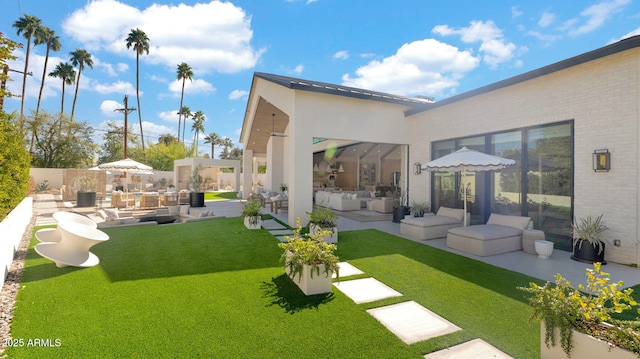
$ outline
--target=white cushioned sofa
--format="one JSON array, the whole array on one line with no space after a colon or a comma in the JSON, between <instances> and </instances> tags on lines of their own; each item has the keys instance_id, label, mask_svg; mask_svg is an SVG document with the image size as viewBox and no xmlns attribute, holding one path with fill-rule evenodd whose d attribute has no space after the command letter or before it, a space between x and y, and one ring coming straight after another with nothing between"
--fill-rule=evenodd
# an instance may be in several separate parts
<instances>
[{"instance_id":1,"label":"white cushioned sofa","mask_svg":"<svg viewBox=\"0 0 640 359\"><path fill-rule=\"evenodd\" d=\"M332 209L340 211L348 211L359 210L361 207L361 199L359 199L355 193L332 193L329 197L329 205Z\"/></svg>"},{"instance_id":2,"label":"white cushioned sofa","mask_svg":"<svg viewBox=\"0 0 640 359\"><path fill-rule=\"evenodd\" d=\"M522 249L522 235L531 220L530 217L515 216L509 215L492 214L486 224L463 227L459 227L448 230L446 245L451 248L479 256L488 256L520 250Z\"/></svg>"},{"instance_id":3,"label":"white cushioned sofa","mask_svg":"<svg viewBox=\"0 0 640 359\"><path fill-rule=\"evenodd\" d=\"M440 207L436 215L427 214L423 217L407 217L401 220L400 229L401 234L413 239L425 240L446 237L449 229L463 226L464 216L464 210L445 207ZM467 223L469 220L469 216L467 216Z\"/></svg>"}]
</instances>

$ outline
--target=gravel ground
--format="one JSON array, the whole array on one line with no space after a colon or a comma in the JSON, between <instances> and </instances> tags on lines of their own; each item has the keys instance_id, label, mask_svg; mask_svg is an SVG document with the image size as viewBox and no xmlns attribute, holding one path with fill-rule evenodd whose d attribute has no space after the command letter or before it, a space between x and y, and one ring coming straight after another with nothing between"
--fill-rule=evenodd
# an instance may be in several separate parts
<instances>
[{"instance_id":1,"label":"gravel ground","mask_svg":"<svg viewBox=\"0 0 640 359\"><path fill-rule=\"evenodd\" d=\"M2 287L0 294L0 358L6 358L7 356L3 354L5 347L5 343L10 337L10 330L13 313L15 306L15 298L20 287L20 280L24 267L24 262L37 216L33 216L31 223L27 227L17 250L14 256L14 259L6 279Z\"/></svg>"}]
</instances>

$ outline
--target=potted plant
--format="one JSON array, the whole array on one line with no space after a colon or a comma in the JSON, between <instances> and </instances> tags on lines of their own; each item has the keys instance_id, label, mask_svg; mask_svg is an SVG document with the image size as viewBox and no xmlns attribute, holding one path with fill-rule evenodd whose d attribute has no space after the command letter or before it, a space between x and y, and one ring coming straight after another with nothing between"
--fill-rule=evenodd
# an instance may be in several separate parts
<instances>
[{"instance_id":1,"label":"potted plant","mask_svg":"<svg viewBox=\"0 0 640 359\"><path fill-rule=\"evenodd\" d=\"M318 207L311 212L305 212L310 216L309 229L310 235L319 235L319 233L326 233L320 238L328 243L336 243L338 239L338 229L335 222L338 220L338 216L332 211L331 207Z\"/></svg>"},{"instance_id":2,"label":"potted plant","mask_svg":"<svg viewBox=\"0 0 640 359\"><path fill-rule=\"evenodd\" d=\"M410 208L410 213L415 217L424 217L424 214L430 211L430 204L427 202L423 202L417 203L419 202L412 201Z\"/></svg>"},{"instance_id":3,"label":"potted plant","mask_svg":"<svg viewBox=\"0 0 640 359\"><path fill-rule=\"evenodd\" d=\"M590 357L633 358L640 355L640 337L637 333L640 329L640 321L616 319L612 315L635 309L640 313L638 304L631 295L633 290L629 288L622 291L624 285L622 281L610 284L610 274L600 270L601 263L593 263L593 269L586 269L587 282L585 286L580 284L577 289L573 288L570 282L559 274L555 275L555 286L548 282L542 286L532 283L527 287L517 288L533 295L528 300L534 311L529 320L541 319L541 358L571 357L580 358ZM556 346L558 339L564 356Z\"/></svg>"},{"instance_id":4,"label":"potted plant","mask_svg":"<svg viewBox=\"0 0 640 359\"><path fill-rule=\"evenodd\" d=\"M296 228L293 232L293 236L285 236L286 243L279 243L279 246L285 250L281 258L285 265L285 272L303 292L306 295L314 295L332 292L332 276L334 272L339 281L339 275L338 258L334 253L336 249L336 245L325 242L322 238L325 233L321 232L316 234L301 235L300 219L298 218L296 222Z\"/></svg>"},{"instance_id":5,"label":"potted plant","mask_svg":"<svg viewBox=\"0 0 640 359\"><path fill-rule=\"evenodd\" d=\"M96 192L93 187L94 187L94 180L93 175L87 172L77 178L75 183L77 196L76 201L76 207L94 207L96 202Z\"/></svg>"},{"instance_id":6,"label":"potted plant","mask_svg":"<svg viewBox=\"0 0 640 359\"><path fill-rule=\"evenodd\" d=\"M288 189L288 185L285 183L281 183L279 188L281 193L283 193L287 191Z\"/></svg>"},{"instance_id":7,"label":"potted plant","mask_svg":"<svg viewBox=\"0 0 640 359\"><path fill-rule=\"evenodd\" d=\"M570 257L575 260L587 263L592 263L599 262L606 265L604 258L606 241L603 234L608 228L602 222L602 214L594 219L590 216L585 218L575 219L572 224L571 235L573 242L573 255Z\"/></svg>"},{"instance_id":8,"label":"potted plant","mask_svg":"<svg viewBox=\"0 0 640 359\"><path fill-rule=\"evenodd\" d=\"M399 198L399 202L398 206L394 207L393 210L393 217L392 221L395 223L400 223L402 219L404 219L405 215L409 213L409 209L407 201L407 197L406 192L400 192Z\"/></svg>"},{"instance_id":9,"label":"potted plant","mask_svg":"<svg viewBox=\"0 0 640 359\"><path fill-rule=\"evenodd\" d=\"M244 217L244 222L245 226L249 229L261 229L261 210L262 206L257 200L253 198L249 198L246 203L243 207L242 212L242 217Z\"/></svg>"},{"instance_id":10,"label":"potted plant","mask_svg":"<svg viewBox=\"0 0 640 359\"><path fill-rule=\"evenodd\" d=\"M201 191L201 185L200 172L202 167L203 166L199 165L194 168L190 178L190 185L191 189L190 196L190 207L205 207L204 198L204 192Z\"/></svg>"}]
</instances>

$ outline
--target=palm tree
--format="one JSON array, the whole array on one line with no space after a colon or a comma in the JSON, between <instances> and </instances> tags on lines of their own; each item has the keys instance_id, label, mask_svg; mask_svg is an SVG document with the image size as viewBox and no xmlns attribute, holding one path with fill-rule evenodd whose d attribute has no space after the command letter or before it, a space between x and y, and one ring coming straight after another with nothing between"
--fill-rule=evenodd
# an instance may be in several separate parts
<instances>
[{"instance_id":1,"label":"palm tree","mask_svg":"<svg viewBox=\"0 0 640 359\"><path fill-rule=\"evenodd\" d=\"M42 94L45 82L46 75L49 55L51 50L56 51L60 51L62 46L60 42L60 37L55 35L55 31L45 26L41 26L36 33L36 39L35 44L46 44L46 52L44 66L39 94L37 104L36 113L35 111L36 116L38 115L41 101Z\"/></svg>"},{"instance_id":2,"label":"palm tree","mask_svg":"<svg viewBox=\"0 0 640 359\"><path fill-rule=\"evenodd\" d=\"M224 159L228 159L229 157L229 147L233 147L233 142L231 138L224 136L220 141L220 146L221 144L224 148L223 152L224 156Z\"/></svg>"},{"instance_id":3,"label":"palm tree","mask_svg":"<svg viewBox=\"0 0 640 359\"><path fill-rule=\"evenodd\" d=\"M32 37L41 25L41 19L35 16L25 14L25 15L15 22L12 26L17 29L17 35L23 33L23 37L27 40L27 46L23 76L23 80L20 115L19 128L22 129L24 121L23 117L24 111L24 106L26 82L28 71L31 41Z\"/></svg>"},{"instance_id":4,"label":"palm tree","mask_svg":"<svg viewBox=\"0 0 640 359\"><path fill-rule=\"evenodd\" d=\"M182 142L184 145L184 134L186 126L186 122L188 118L192 117L192 115L193 115L188 106L182 106L180 111L178 112L179 116L183 116L184 118L182 129L183 133L182 134ZM180 137L180 134L177 135Z\"/></svg>"},{"instance_id":5,"label":"palm tree","mask_svg":"<svg viewBox=\"0 0 640 359\"><path fill-rule=\"evenodd\" d=\"M195 133L194 137L195 151L195 156L197 156L198 152L198 135L200 132L204 132L204 121L206 120L204 112L200 110L197 110L193 115L193 120L192 129Z\"/></svg>"},{"instance_id":6,"label":"palm tree","mask_svg":"<svg viewBox=\"0 0 640 359\"><path fill-rule=\"evenodd\" d=\"M73 121L75 108L80 82L81 74L83 70L85 65L92 68L93 62L91 55L87 51L83 49L77 48L75 52L70 52L71 57L70 60L74 66L78 66L78 75L77 75L75 92L70 119L71 123Z\"/></svg>"},{"instance_id":7,"label":"palm tree","mask_svg":"<svg viewBox=\"0 0 640 359\"><path fill-rule=\"evenodd\" d=\"M65 62L66 63L59 63L51 73L49 73L49 76L58 78L62 79L62 83L61 110L61 114L64 113L65 84L67 85L71 85L75 83L75 76L76 76L74 67L70 64Z\"/></svg>"},{"instance_id":8,"label":"palm tree","mask_svg":"<svg viewBox=\"0 0 640 359\"><path fill-rule=\"evenodd\" d=\"M179 141L173 135L169 134L163 134L165 135L161 135L158 140L158 143L161 143L167 146L170 145L170 144Z\"/></svg>"},{"instance_id":9,"label":"palm tree","mask_svg":"<svg viewBox=\"0 0 640 359\"><path fill-rule=\"evenodd\" d=\"M221 144L221 139L222 139L219 134L215 133L211 133L207 135L204 138L206 144L211 144L211 157L213 160L214 156L214 149L215 145L217 145Z\"/></svg>"},{"instance_id":10,"label":"palm tree","mask_svg":"<svg viewBox=\"0 0 640 359\"><path fill-rule=\"evenodd\" d=\"M191 67L187 64L183 62L183 63L179 64L177 68L177 76L176 78L178 81L182 80L182 88L180 106L179 108L182 109L183 105L184 89L186 79L193 80L193 71ZM179 114L178 140L180 140L181 111ZM184 135L182 141L184 144Z\"/></svg>"},{"instance_id":11,"label":"palm tree","mask_svg":"<svg viewBox=\"0 0 640 359\"><path fill-rule=\"evenodd\" d=\"M127 50L133 46L134 51L136 51L136 91L139 120L140 130L142 141L142 147L143 155L145 150L142 120L140 103L139 90L139 56L144 53L149 54L149 39L144 31L137 28L134 30L132 29L128 36L126 40Z\"/></svg>"}]
</instances>

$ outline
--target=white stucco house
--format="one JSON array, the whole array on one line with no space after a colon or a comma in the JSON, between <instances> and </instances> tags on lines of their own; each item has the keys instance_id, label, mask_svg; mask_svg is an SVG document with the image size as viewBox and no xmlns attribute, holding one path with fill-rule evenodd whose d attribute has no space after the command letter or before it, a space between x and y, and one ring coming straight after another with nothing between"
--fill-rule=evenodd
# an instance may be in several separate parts
<instances>
[{"instance_id":1,"label":"white stucco house","mask_svg":"<svg viewBox=\"0 0 640 359\"><path fill-rule=\"evenodd\" d=\"M637 265L640 261L638 222L640 215L640 36L635 36L568 59L440 101L406 97L308 80L263 73L254 73L240 140L244 145L243 197L247 198L252 188L252 158L260 158L267 163L266 188L277 189L281 182L289 186L289 225L299 217L305 222L308 218L305 212L312 210L314 186L327 186L319 172L340 166L339 178L332 177L332 186L363 190L364 185L387 185L390 173L399 174L398 186L413 201L428 201L436 211L440 204L462 208L461 184L468 187L467 199L473 223L484 223L491 213L527 215L533 219L535 228L542 229L558 248L569 248L568 229L573 218L603 214L611 244L607 246L606 260ZM418 166L464 146L489 153L516 159L516 168L505 172L480 172L467 176L464 185L459 174L418 171ZM607 161L594 162L595 154L608 153Z\"/></svg>"}]
</instances>

